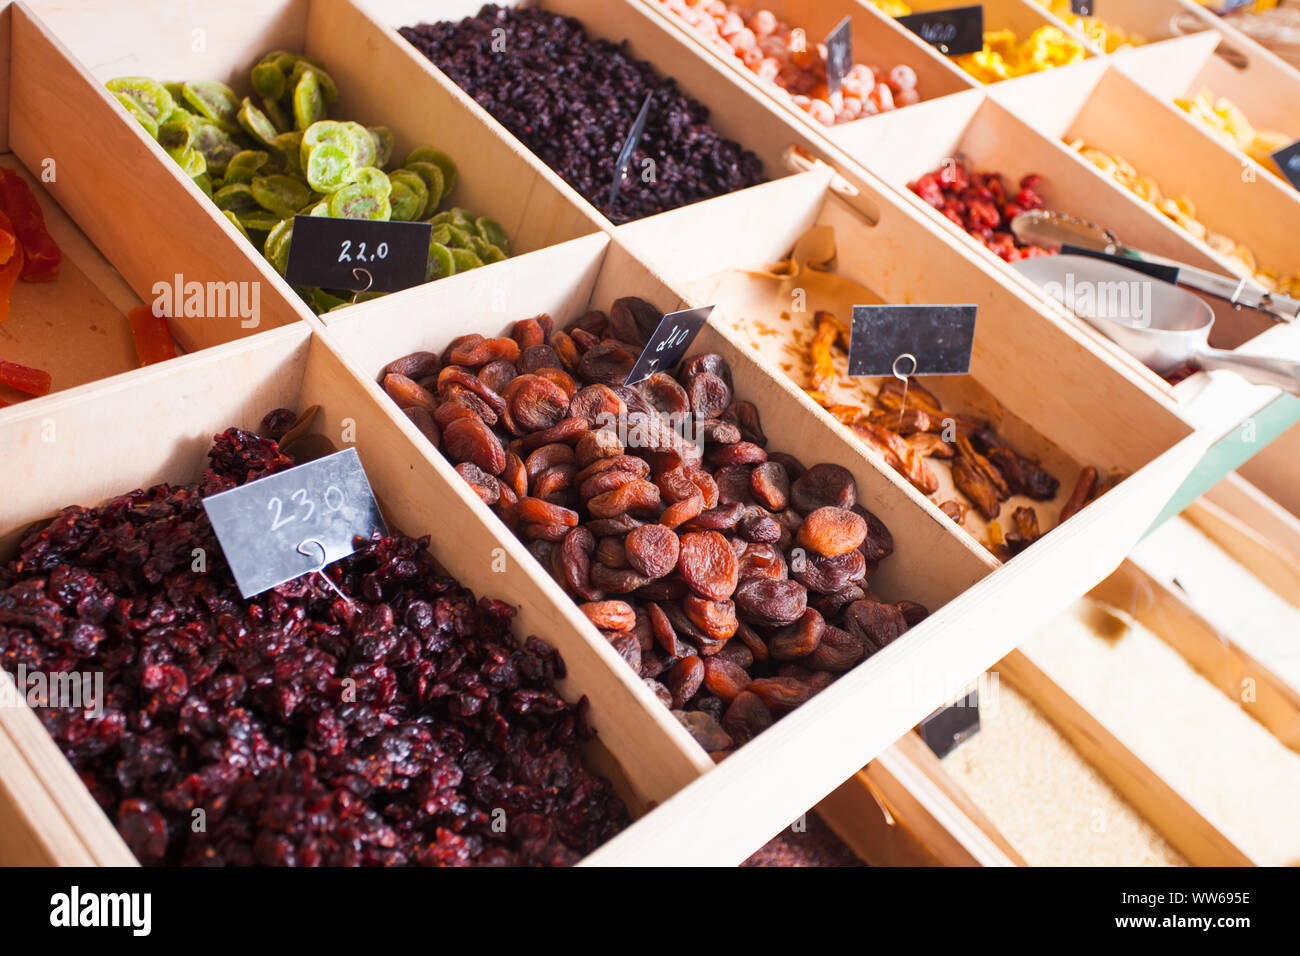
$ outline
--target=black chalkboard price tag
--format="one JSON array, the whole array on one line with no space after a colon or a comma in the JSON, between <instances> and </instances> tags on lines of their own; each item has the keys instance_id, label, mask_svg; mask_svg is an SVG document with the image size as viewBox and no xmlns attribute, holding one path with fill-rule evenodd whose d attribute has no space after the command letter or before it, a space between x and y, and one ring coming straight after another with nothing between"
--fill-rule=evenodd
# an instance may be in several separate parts
<instances>
[{"instance_id":1,"label":"black chalkboard price tag","mask_svg":"<svg viewBox=\"0 0 1300 956\"><path fill-rule=\"evenodd\" d=\"M978 733L980 729L980 719L977 687L953 705L939 709L923 720L918 729L923 740L939 758L943 758L961 743Z\"/></svg>"},{"instance_id":2,"label":"black chalkboard price tag","mask_svg":"<svg viewBox=\"0 0 1300 956\"><path fill-rule=\"evenodd\" d=\"M285 279L292 285L356 291L393 292L424 283L427 279L432 224L419 222L367 220L298 215L294 222Z\"/></svg>"},{"instance_id":3,"label":"black chalkboard price tag","mask_svg":"<svg viewBox=\"0 0 1300 956\"><path fill-rule=\"evenodd\" d=\"M969 372L977 310L975 305L886 305L854 305L849 352L849 375L866 377L924 375L965 374Z\"/></svg>"},{"instance_id":4,"label":"black chalkboard price tag","mask_svg":"<svg viewBox=\"0 0 1300 956\"><path fill-rule=\"evenodd\" d=\"M925 12L898 17L897 21L943 54L953 56L980 51L983 46L983 5L972 5Z\"/></svg>"},{"instance_id":5,"label":"black chalkboard price tag","mask_svg":"<svg viewBox=\"0 0 1300 956\"><path fill-rule=\"evenodd\" d=\"M1300 140L1275 152L1270 155L1289 183L1296 189L1300 189Z\"/></svg>"},{"instance_id":6,"label":"black chalkboard price tag","mask_svg":"<svg viewBox=\"0 0 1300 956\"><path fill-rule=\"evenodd\" d=\"M835 97L840 97L843 80L853 65L853 52L851 22L851 17L846 15L827 37L825 43L827 51L826 62L827 87L832 100L838 103Z\"/></svg>"},{"instance_id":7,"label":"black chalkboard price tag","mask_svg":"<svg viewBox=\"0 0 1300 956\"><path fill-rule=\"evenodd\" d=\"M625 382L629 386L637 384L655 372L671 369L683 357L706 322L714 306L708 306L667 314L663 317L635 363Z\"/></svg>"},{"instance_id":8,"label":"black chalkboard price tag","mask_svg":"<svg viewBox=\"0 0 1300 956\"><path fill-rule=\"evenodd\" d=\"M388 532L355 448L351 448L205 498L202 503L243 596L247 598L353 554L353 536L369 538L374 531Z\"/></svg>"},{"instance_id":9,"label":"black chalkboard price tag","mask_svg":"<svg viewBox=\"0 0 1300 956\"><path fill-rule=\"evenodd\" d=\"M1094 0L1070 0L1071 13L1080 16L1092 16Z\"/></svg>"},{"instance_id":10,"label":"black chalkboard price tag","mask_svg":"<svg viewBox=\"0 0 1300 956\"><path fill-rule=\"evenodd\" d=\"M644 132L650 109L653 96L652 92L647 94L645 99L617 158L614 175L607 202L610 206L614 203L622 186L631 157L637 146Z\"/></svg>"}]
</instances>

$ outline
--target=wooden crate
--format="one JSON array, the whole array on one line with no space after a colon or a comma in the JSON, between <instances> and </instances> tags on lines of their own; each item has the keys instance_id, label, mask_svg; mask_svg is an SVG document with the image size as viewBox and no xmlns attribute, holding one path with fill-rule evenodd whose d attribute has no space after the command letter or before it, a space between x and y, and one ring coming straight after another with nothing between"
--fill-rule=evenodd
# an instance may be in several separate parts
<instances>
[{"instance_id":1,"label":"wooden crate","mask_svg":"<svg viewBox=\"0 0 1300 956\"><path fill-rule=\"evenodd\" d=\"M634 813L663 800L713 763L689 748L694 742L598 635L548 577L536 573L530 558L500 524L482 518L460 478L439 458L414 448L401 427L406 420L303 322L108 381L80 394L68 393L11 414L0 426L0 446L27 451L3 460L6 501L0 520L0 555L11 556L23 528L72 503L94 505L111 496L164 481L193 481L202 473L212 436L232 425L252 429L271 408L322 406L312 430L340 448L352 437L390 527L432 536L431 553L450 573L478 595L496 597L518 607L517 635L539 634L560 649L569 672L558 688L567 699L588 696L599 743L591 758L617 782ZM7 863L130 863L129 852L29 708L0 708L0 755L15 755L0 765L0 861ZM504 574L494 569L497 548L507 552ZM144 421L149 428L123 428L123 423Z\"/></svg>"},{"instance_id":2,"label":"wooden crate","mask_svg":"<svg viewBox=\"0 0 1300 956\"><path fill-rule=\"evenodd\" d=\"M916 733L906 735L818 805L817 810L855 852L874 865L1026 865L1023 857L974 800L956 783ZM1193 866L1248 866L1257 861L1191 799L1125 746L1125 728L1109 726L1085 709L1028 654L1019 649L1006 656L992 671L1026 697L1095 770ZM1197 670L1293 750L1300 746L1300 696L1220 633L1187 605L1183 597L1127 560L1118 570L1089 593L1092 598L1125 610L1184 657ZM1247 674L1256 681L1257 697L1241 702L1241 678ZM1064 846L1070 843L1069 833L1056 834Z\"/></svg>"},{"instance_id":3,"label":"wooden crate","mask_svg":"<svg viewBox=\"0 0 1300 956\"><path fill-rule=\"evenodd\" d=\"M266 52L278 47L319 57L339 85L340 97L331 114L393 129L397 156L417 146L440 145L467 158L450 201L502 222L518 252L597 231L601 225L534 161L431 78L406 44L396 45L383 27L349 0L280 0L274 3L201 1L179 8L162 0L90 4L52 0L13 8L10 138L13 151L30 168L39 168L45 157L55 158L60 174L49 190L134 287L141 291L178 273L188 281L257 282L267 327L310 315L310 308L104 88L104 82L123 75L146 75L161 80L216 79L246 92L250 67ZM192 349L254 332L231 320L175 318L172 325L179 342ZM144 201L109 204L102 197L139 195L148 183Z\"/></svg>"}]
</instances>

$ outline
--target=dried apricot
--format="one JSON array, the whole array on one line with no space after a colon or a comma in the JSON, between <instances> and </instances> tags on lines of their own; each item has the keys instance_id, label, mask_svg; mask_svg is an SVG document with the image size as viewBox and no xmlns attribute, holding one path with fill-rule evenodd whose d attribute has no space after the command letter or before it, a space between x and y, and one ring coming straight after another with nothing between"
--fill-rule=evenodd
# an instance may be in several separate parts
<instances>
[{"instance_id":1,"label":"dried apricot","mask_svg":"<svg viewBox=\"0 0 1300 956\"><path fill-rule=\"evenodd\" d=\"M652 579L665 576L677 566L679 553L679 540L676 532L657 524L647 524L629 531L624 542L628 563L641 574Z\"/></svg>"},{"instance_id":2,"label":"dried apricot","mask_svg":"<svg viewBox=\"0 0 1300 956\"><path fill-rule=\"evenodd\" d=\"M673 707L679 709L697 693L702 685L705 671L703 661L699 656L692 654L683 658L667 671L663 681L673 695Z\"/></svg>"},{"instance_id":3,"label":"dried apricot","mask_svg":"<svg viewBox=\"0 0 1300 956\"><path fill-rule=\"evenodd\" d=\"M798 543L824 557L833 557L855 550L865 541L867 532L866 522L860 515L843 508L826 506L809 513L805 518L796 535Z\"/></svg>"},{"instance_id":4,"label":"dried apricot","mask_svg":"<svg viewBox=\"0 0 1300 956\"><path fill-rule=\"evenodd\" d=\"M452 463L471 462L488 473L494 475L502 474L506 463L505 450L498 438L482 420L476 417L456 418L443 428L443 450Z\"/></svg>"},{"instance_id":5,"label":"dried apricot","mask_svg":"<svg viewBox=\"0 0 1300 956\"><path fill-rule=\"evenodd\" d=\"M736 589L738 581L738 566L735 555L725 537L716 531L688 532L681 537L678 568L689 587L699 595L713 601L721 601L730 598Z\"/></svg>"},{"instance_id":6,"label":"dried apricot","mask_svg":"<svg viewBox=\"0 0 1300 956\"><path fill-rule=\"evenodd\" d=\"M817 649L826 625L822 615L814 609L809 608L794 622L780 629L767 643L772 659L788 661L806 657Z\"/></svg>"},{"instance_id":7,"label":"dried apricot","mask_svg":"<svg viewBox=\"0 0 1300 956\"><path fill-rule=\"evenodd\" d=\"M827 463L812 466L791 483L791 502L796 511L806 514L826 506L850 509L857 503L856 482L851 472L841 466Z\"/></svg>"},{"instance_id":8,"label":"dried apricot","mask_svg":"<svg viewBox=\"0 0 1300 956\"><path fill-rule=\"evenodd\" d=\"M622 631L631 630L636 622L636 615L631 605L621 600L607 600L596 602L589 602L579 605L579 610L598 628L605 630Z\"/></svg>"},{"instance_id":9,"label":"dried apricot","mask_svg":"<svg viewBox=\"0 0 1300 956\"><path fill-rule=\"evenodd\" d=\"M743 618L760 627L778 627L795 622L804 612L807 605L807 592L803 585L791 580L754 577L741 582L735 593L735 601L739 612Z\"/></svg>"}]
</instances>

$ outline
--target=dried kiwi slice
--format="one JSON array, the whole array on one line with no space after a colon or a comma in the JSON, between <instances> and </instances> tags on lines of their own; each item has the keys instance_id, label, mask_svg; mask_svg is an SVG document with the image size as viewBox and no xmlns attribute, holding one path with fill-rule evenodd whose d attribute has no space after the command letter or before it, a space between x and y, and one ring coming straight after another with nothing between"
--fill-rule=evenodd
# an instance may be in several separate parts
<instances>
[{"instance_id":1,"label":"dried kiwi slice","mask_svg":"<svg viewBox=\"0 0 1300 956\"><path fill-rule=\"evenodd\" d=\"M486 242L498 248L501 252L506 253L509 248L509 239L503 227L496 221L487 217L480 217L475 220L475 226L480 237Z\"/></svg>"},{"instance_id":2,"label":"dried kiwi slice","mask_svg":"<svg viewBox=\"0 0 1300 956\"><path fill-rule=\"evenodd\" d=\"M376 187L361 183L353 183L345 186L333 192L329 197L329 212L332 217L340 218L379 220L386 220L390 218L391 209L387 198Z\"/></svg>"},{"instance_id":3,"label":"dried kiwi slice","mask_svg":"<svg viewBox=\"0 0 1300 956\"><path fill-rule=\"evenodd\" d=\"M199 115L218 125L228 133L235 134L241 130L238 120L240 100L229 86L220 81L186 81L182 87L184 101Z\"/></svg>"},{"instance_id":4,"label":"dried kiwi slice","mask_svg":"<svg viewBox=\"0 0 1300 956\"><path fill-rule=\"evenodd\" d=\"M263 209L278 214L278 218L290 217L311 199L311 192L307 186L296 178L280 174L255 177L249 187L253 196Z\"/></svg>"},{"instance_id":5,"label":"dried kiwi slice","mask_svg":"<svg viewBox=\"0 0 1300 956\"><path fill-rule=\"evenodd\" d=\"M196 117L193 121L193 132L192 147L200 152L205 158L207 170L214 175L224 176L230 162L241 150L240 144L218 126Z\"/></svg>"},{"instance_id":6,"label":"dried kiwi slice","mask_svg":"<svg viewBox=\"0 0 1300 956\"><path fill-rule=\"evenodd\" d=\"M400 183L412 192L418 201L418 207L414 215L409 218L413 220L421 218L428 201L429 191L425 180L412 170L396 170L387 174L394 186Z\"/></svg>"},{"instance_id":7,"label":"dried kiwi slice","mask_svg":"<svg viewBox=\"0 0 1300 956\"><path fill-rule=\"evenodd\" d=\"M201 153L192 147L180 149L168 149L168 153L186 175L194 178L207 172L206 161Z\"/></svg>"},{"instance_id":8,"label":"dried kiwi slice","mask_svg":"<svg viewBox=\"0 0 1300 956\"><path fill-rule=\"evenodd\" d=\"M158 126L156 138L160 145L170 153L174 151L183 151L189 148L194 142L198 120L193 114L186 114L180 119L170 119Z\"/></svg>"},{"instance_id":9,"label":"dried kiwi slice","mask_svg":"<svg viewBox=\"0 0 1300 956\"><path fill-rule=\"evenodd\" d=\"M277 63L267 58L263 58L251 71L251 81L254 88L263 98L273 101L279 100L286 93L287 85L285 73Z\"/></svg>"},{"instance_id":10,"label":"dried kiwi slice","mask_svg":"<svg viewBox=\"0 0 1300 956\"><path fill-rule=\"evenodd\" d=\"M136 99L126 94L115 93L114 96L130 115L134 117L140 124L152 137L157 138L159 130L158 122Z\"/></svg>"},{"instance_id":11,"label":"dried kiwi slice","mask_svg":"<svg viewBox=\"0 0 1300 956\"><path fill-rule=\"evenodd\" d=\"M268 232L273 229L281 222L285 220L283 216L264 210L258 210L250 213L242 213L238 215L239 222L249 231Z\"/></svg>"},{"instance_id":12,"label":"dried kiwi slice","mask_svg":"<svg viewBox=\"0 0 1300 956\"><path fill-rule=\"evenodd\" d=\"M388 197L391 210L391 218L396 221L414 221L422 211L426 197L423 186L418 194L405 182L393 180L391 184L391 189Z\"/></svg>"},{"instance_id":13,"label":"dried kiwi slice","mask_svg":"<svg viewBox=\"0 0 1300 956\"><path fill-rule=\"evenodd\" d=\"M124 98L133 101L139 109L154 120L156 124L161 123L176 107L176 101L166 86L146 77L120 77L108 82L105 87L126 105Z\"/></svg>"},{"instance_id":14,"label":"dried kiwi slice","mask_svg":"<svg viewBox=\"0 0 1300 956\"><path fill-rule=\"evenodd\" d=\"M281 134L276 137L274 145L287 170L300 175L305 175L301 147L303 133L299 131L290 131Z\"/></svg>"},{"instance_id":15,"label":"dried kiwi slice","mask_svg":"<svg viewBox=\"0 0 1300 956\"><path fill-rule=\"evenodd\" d=\"M309 72L316 74L316 80L325 104L334 103L338 97L337 87L332 77L323 67L319 61L305 56L299 55L289 78L289 87L296 90L301 78Z\"/></svg>"},{"instance_id":16,"label":"dried kiwi slice","mask_svg":"<svg viewBox=\"0 0 1300 956\"><path fill-rule=\"evenodd\" d=\"M247 240L252 241L248 233L244 227L239 221L235 214L228 210L221 210L226 217L243 236Z\"/></svg>"},{"instance_id":17,"label":"dried kiwi slice","mask_svg":"<svg viewBox=\"0 0 1300 956\"><path fill-rule=\"evenodd\" d=\"M451 251L451 255L458 273L481 267L484 263L472 250L454 248L449 251Z\"/></svg>"},{"instance_id":18,"label":"dried kiwi slice","mask_svg":"<svg viewBox=\"0 0 1300 956\"><path fill-rule=\"evenodd\" d=\"M471 239L471 249L484 264L501 261L507 258L501 249L479 237L474 235Z\"/></svg>"},{"instance_id":19,"label":"dried kiwi slice","mask_svg":"<svg viewBox=\"0 0 1300 956\"><path fill-rule=\"evenodd\" d=\"M407 157L402 165L407 166L419 162L431 162L439 167L443 175L443 191L439 199L444 198L453 190L457 176L457 167L449 155L442 151L429 147L423 147L413 150Z\"/></svg>"},{"instance_id":20,"label":"dried kiwi slice","mask_svg":"<svg viewBox=\"0 0 1300 956\"><path fill-rule=\"evenodd\" d=\"M282 275L286 273L293 226L293 218L288 218L280 222L271 229L266 238L263 248L264 254L278 272Z\"/></svg>"},{"instance_id":21,"label":"dried kiwi slice","mask_svg":"<svg viewBox=\"0 0 1300 956\"><path fill-rule=\"evenodd\" d=\"M194 182L210 199L213 194L213 190L211 178L206 172L192 178Z\"/></svg>"},{"instance_id":22,"label":"dried kiwi slice","mask_svg":"<svg viewBox=\"0 0 1300 956\"><path fill-rule=\"evenodd\" d=\"M403 168L416 173L424 180L429 196L422 216L426 218L433 214L444 192L444 184L442 171L440 167L433 163L425 161L404 165Z\"/></svg>"},{"instance_id":23,"label":"dried kiwi slice","mask_svg":"<svg viewBox=\"0 0 1300 956\"><path fill-rule=\"evenodd\" d=\"M309 69L304 71L294 87L293 98L293 108L295 127L304 131L313 124L325 119L325 101L319 79L319 75L315 70Z\"/></svg>"},{"instance_id":24,"label":"dried kiwi slice","mask_svg":"<svg viewBox=\"0 0 1300 956\"><path fill-rule=\"evenodd\" d=\"M358 167L378 166L376 145L368 129L359 123L345 121L344 125L348 131L354 164Z\"/></svg>"},{"instance_id":25,"label":"dried kiwi slice","mask_svg":"<svg viewBox=\"0 0 1300 956\"><path fill-rule=\"evenodd\" d=\"M388 164L391 158L394 145L394 136L390 129L384 126L369 127L368 131L375 145L376 157L374 164L382 168Z\"/></svg>"},{"instance_id":26,"label":"dried kiwi slice","mask_svg":"<svg viewBox=\"0 0 1300 956\"><path fill-rule=\"evenodd\" d=\"M213 196L213 200L220 209L233 213L237 216L250 213L261 209L255 198L249 185L241 183L232 183L224 186L216 191Z\"/></svg>"},{"instance_id":27,"label":"dried kiwi slice","mask_svg":"<svg viewBox=\"0 0 1300 956\"><path fill-rule=\"evenodd\" d=\"M350 155L352 150L352 136L346 125L340 122L331 120L320 120L297 134L300 138L300 162L305 168L310 151L321 143L331 143Z\"/></svg>"},{"instance_id":28,"label":"dried kiwi slice","mask_svg":"<svg viewBox=\"0 0 1300 956\"><path fill-rule=\"evenodd\" d=\"M388 198L391 193L392 184L388 176L381 169L371 166L356 169L353 174L352 182L370 187L378 192L384 198Z\"/></svg>"},{"instance_id":29,"label":"dried kiwi slice","mask_svg":"<svg viewBox=\"0 0 1300 956\"><path fill-rule=\"evenodd\" d=\"M281 134L265 113L255 105L249 97L244 97L237 115L237 119L241 127L255 140L267 146L274 146L276 138Z\"/></svg>"},{"instance_id":30,"label":"dried kiwi slice","mask_svg":"<svg viewBox=\"0 0 1300 956\"><path fill-rule=\"evenodd\" d=\"M263 97L262 108L267 117L276 128L278 134L293 130L293 122L291 117L286 113L284 107L277 101Z\"/></svg>"},{"instance_id":31,"label":"dried kiwi slice","mask_svg":"<svg viewBox=\"0 0 1300 956\"><path fill-rule=\"evenodd\" d=\"M306 177L309 185L318 192L327 193L331 192L348 182L353 173L351 154L333 143L320 143L311 149L306 166Z\"/></svg>"},{"instance_id":32,"label":"dried kiwi slice","mask_svg":"<svg viewBox=\"0 0 1300 956\"><path fill-rule=\"evenodd\" d=\"M450 249L445 246L432 241L430 245L429 260L426 275L429 281L454 275L456 271L456 265Z\"/></svg>"},{"instance_id":33,"label":"dried kiwi slice","mask_svg":"<svg viewBox=\"0 0 1300 956\"><path fill-rule=\"evenodd\" d=\"M447 223L443 225L447 232L449 239L447 244L452 248L469 249L471 236L470 232L457 225Z\"/></svg>"}]
</instances>

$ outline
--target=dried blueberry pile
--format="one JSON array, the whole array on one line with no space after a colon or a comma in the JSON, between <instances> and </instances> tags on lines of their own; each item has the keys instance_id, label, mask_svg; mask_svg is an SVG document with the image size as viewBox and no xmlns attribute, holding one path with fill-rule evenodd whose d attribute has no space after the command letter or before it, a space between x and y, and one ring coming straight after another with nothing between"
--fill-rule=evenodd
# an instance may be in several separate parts
<instances>
[{"instance_id":1,"label":"dried blueberry pile","mask_svg":"<svg viewBox=\"0 0 1300 956\"><path fill-rule=\"evenodd\" d=\"M605 39L589 39L579 21L537 8L507 8L488 4L474 18L402 28L400 33L572 186L615 223L630 221L764 182L761 163L753 153L722 137L707 123L708 109L679 91L672 79L658 76L650 64L630 57L624 49ZM629 163L627 177L613 205L607 202L618 156L648 91L655 93L644 133ZM647 160L653 161L653 181L643 180Z\"/></svg>"},{"instance_id":2,"label":"dried blueberry pile","mask_svg":"<svg viewBox=\"0 0 1300 956\"><path fill-rule=\"evenodd\" d=\"M354 603L348 604L311 574L245 601L238 593L201 505L201 498L294 465L274 441L231 428L218 437L200 483L137 490L93 509L72 506L26 535L16 558L0 567L0 663L7 670L104 673L103 714L80 708L38 707L39 717L143 864L386 865L571 864L627 825L626 810L607 782L583 770L576 745L588 735L585 699L571 707L552 688L565 669L555 649L533 636L520 645L511 634L513 607L474 595L435 570L425 539L378 537L328 572ZM278 434L291 415L272 413L264 427ZM206 556L206 572L193 571L197 548Z\"/></svg>"}]
</instances>

